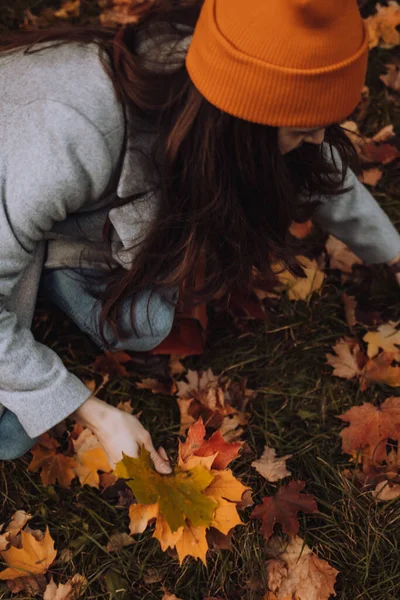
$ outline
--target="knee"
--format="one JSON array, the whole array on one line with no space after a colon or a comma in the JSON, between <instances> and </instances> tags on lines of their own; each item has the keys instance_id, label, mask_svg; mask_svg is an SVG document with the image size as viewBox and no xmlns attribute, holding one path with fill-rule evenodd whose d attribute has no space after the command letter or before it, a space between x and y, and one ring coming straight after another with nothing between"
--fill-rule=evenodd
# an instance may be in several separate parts
<instances>
[{"instance_id":1,"label":"knee","mask_svg":"<svg viewBox=\"0 0 400 600\"><path fill-rule=\"evenodd\" d=\"M39 438L30 438L25 431L19 422L16 416L8 410L6 410L0 418L0 460L12 460L21 457L33 447Z\"/></svg>"},{"instance_id":2,"label":"knee","mask_svg":"<svg viewBox=\"0 0 400 600\"><path fill-rule=\"evenodd\" d=\"M131 337L125 340L115 341L113 346L117 349L122 349L134 351L148 351L153 349L159 345L170 333L173 325L175 313L175 306L173 302L169 302L164 299L158 294L151 295L146 291L139 299L135 307L134 320L137 330L137 334L133 332ZM129 324L125 321L124 326ZM172 300L174 299L171 294Z\"/></svg>"},{"instance_id":3,"label":"knee","mask_svg":"<svg viewBox=\"0 0 400 600\"><path fill-rule=\"evenodd\" d=\"M0 460L13 460L21 457L27 453L34 445L36 442L36 440L31 440L29 437L29 440L14 440L13 443L6 446L0 442Z\"/></svg>"}]
</instances>

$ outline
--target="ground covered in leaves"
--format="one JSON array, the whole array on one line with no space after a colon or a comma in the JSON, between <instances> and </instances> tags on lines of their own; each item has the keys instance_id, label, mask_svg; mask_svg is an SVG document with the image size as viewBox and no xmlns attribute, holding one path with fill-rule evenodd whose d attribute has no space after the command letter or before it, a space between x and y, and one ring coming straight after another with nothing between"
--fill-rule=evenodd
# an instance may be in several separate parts
<instances>
[{"instance_id":1,"label":"ground covered in leaves","mask_svg":"<svg viewBox=\"0 0 400 600\"><path fill-rule=\"evenodd\" d=\"M227 316L211 308L206 350L201 357L190 357L174 363L174 382L164 385L142 381L122 352L113 364L61 311L39 296L34 324L35 337L56 351L69 369L92 386L99 398L139 415L157 447L162 444L176 466L174 476L192 504L177 512L174 488L165 489L161 476L154 475L145 455L133 462L126 459L113 474L92 434L69 420L42 437L41 444L21 459L0 464L0 554L0 598L43 598L47 600L99 599L166 600L328 600L331 593L341 600L397 600L400 596L399 548L400 532L400 487L398 447L400 436L400 333L400 288L384 266L366 268L331 239L315 246L306 226L292 230L299 239L299 254L306 254L308 279L298 284L283 276L276 295L258 290L253 302ZM398 4L388 3L393 16L377 25L375 1L362 2L363 17L374 17L369 70L360 106L345 126L350 132L359 131L367 138L359 147L366 183L396 225L400 227L399 129L400 123L399 41L395 23L400 23ZM0 30L35 24L35 16L50 20L63 3L31 0L0 1ZM96 2L68 2L71 22L96 19L100 11Z\"/></svg>"}]
</instances>

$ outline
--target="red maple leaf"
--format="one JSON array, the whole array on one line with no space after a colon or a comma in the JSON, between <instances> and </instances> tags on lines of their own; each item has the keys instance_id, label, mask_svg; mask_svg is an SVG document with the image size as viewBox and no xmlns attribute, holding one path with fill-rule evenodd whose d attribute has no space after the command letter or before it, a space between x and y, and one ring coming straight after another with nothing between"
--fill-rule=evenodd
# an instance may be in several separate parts
<instances>
[{"instance_id":1,"label":"red maple leaf","mask_svg":"<svg viewBox=\"0 0 400 600\"><path fill-rule=\"evenodd\" d=\"M184 462L192 456L206 457L218 453L212 464L212 469L222 470L226 468L229 463L236 458L244 442L227 443L218 429L208 440L204 439L206 433L206 429L204 425L201 416L189 429L187 438L184 443L180 442L179 447L179 458Z\"/></svg>"},{"instance_id":2,"label":"red maple leaf","mask_svg":"<svg viewBox=\"0 0 400 600\"><path fill-rule=\"evenodd\" d=\"M281 487L275 497L264 497L261 504L256 506L252 512L250 518L260 518L262 522L261 530L266 540L270 538L276 523L280 523L282 527L282 531L293 537L297 535L299 527L299 523L297 517L297 512L302 511L308 514L318 512L318 508L315 500L311 494L300 494L305 486L305 482L301 481L293 481Z\"/></svg>"}]
</instances>

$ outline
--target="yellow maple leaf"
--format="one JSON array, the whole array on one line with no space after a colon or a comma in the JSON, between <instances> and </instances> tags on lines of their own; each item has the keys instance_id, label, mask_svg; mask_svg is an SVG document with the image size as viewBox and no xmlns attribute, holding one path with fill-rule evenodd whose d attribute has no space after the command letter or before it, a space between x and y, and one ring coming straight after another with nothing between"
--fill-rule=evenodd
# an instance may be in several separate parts
<instances>
[{"instance_id":1,"label":"yellow maple leaf","mask_svg":"<svg viewBox=\"0 0 400 600\"><path fill-rule=\"evenodd\" d=\"M7 550L0 553L3 560L9 567L0 572L0 579L5 580L33 574L38 575L46 572L47 568L53 563L58 552L54 547L54 541L49 532L48 526L42 540L37 540L31 533L21 530L21 548L12 546Z\"/></svg>"},{"instance_id":2,"label":"yellow maple leaf","mask_svg":"<svg viewBox=\"0 0 400 600\"><path fill-rule=\"evenodd\" d=\"M131 534L143 533L147 526L150 520L157 517L159 513L158 503L146 505L144 504L131 504L129 508L129 514L130 522L129 526Z\"/></svg>"},{"instance_id":3,"label":"yellow maple leaf","mask_svg":"<svg viewBox=\"0 0 400 600\"><path fill-rule=\"evenodd\" d=\"M369 33L369 48L371 49L377 46L388 49L390 49L400 44L400 33L396 28L400 23L400 6L396 1L390 0L389 2L389 6L383 6L379 3L376 4L377 13L365 19Z\"/></svg>"},{"instance_id":4,"label":"yellow maple leaf","mask_svg":"<svg viewBox=\"0 0 400 600\"><path fill-rule=\"evenodd\" d=\"M225 535L227 535L232 528L243 523L237 511L235 503L226 500L222 498L215 498L218 502L218 506L215 511L213 520L210 525Z\"/></svg>"},{"instance_id":5,"label":"yellow maple leaf","mask_svg":"<svg viewBox=\"0 0 400 600\"><path fill-rule=\"evenodd\" d=\"M170 527L168 523L164 517L159 513L157 518L155 530L152 536L159 541L162 550L165 551L169 548L174 548L177 542L181 537L183 533L184 526L179 527L175 532L172 532Z\"/></svg>"},{"instance_id":6,"label":"yellow maple leaf","mask_svg":"<svg viewBox=\"0 0 400 600\"><path fill-rule=\"evenodd\" d=\"M74 472L79 478L81 485L86 484L99 489L100 480L98 471L110 472L112 468L109 464L105 454L104 450L96 436L90 430L85 428L80 434L78 438L72 440L76 454L76 464L74 467Z\"/></svg>"},{"instance_id":7,"label":"yellow maple leaf","mask_svg":"<svg viewBox=\"0 0 400 600\"><path fill-rule=\"evenodd\" d=\"M367 355L371 358L375 357L381 348L384 352L395 353L399 350L397 347L400 343L400 330L395 329L395 326L399 323L390 321L388 323L384 323L378 327L376 332L370 331L362 338L368 345Z\"/></svg>"},{"instance_id":8,"label":"yellow maple leaf","mask_svg":"<svg viewBox=\"0 0 400 600\"><path fill-rule=\"evenodd\" d=\"M224 498L236 502L240 502L245 491L251 489L243 484L235 478L231 470L227 469L222 471L210 471L215 475L210 485L206 488L205 493L209 496L216 498Z\"/></svg>"},{"instance_id":9,"label":"yellow maple leaf","mask_svg":"<svg viewBox=\"0 0 400 600\"><path fill-rule=\"evenodd\" d=\"M281 264L275 263L273 266L274 271L277 279L282 286L287 289L288 297L291 300L306 300L315 292L320 292L324 281L325 275L318 265L316 260L312 259L312 260L304 256L296 256L297 260L302 267L306 277L302 278L296 277L286 270L282 270Z\"/></svg>"},{"instance_id":10,"label":"yellow maple leaf","mask_svg":"<svg viewBox=\"0 0 400 600\"><path fill-rule=\"evenodd\" d=\"M206 537L206 527L194 526L187 524L183 529L182 534L176 543L176 548L180 564L181 564L186 556L192 556L195 558L200 558L206 566L206 555L208 548Z\"/></svg>"}]
</instances>

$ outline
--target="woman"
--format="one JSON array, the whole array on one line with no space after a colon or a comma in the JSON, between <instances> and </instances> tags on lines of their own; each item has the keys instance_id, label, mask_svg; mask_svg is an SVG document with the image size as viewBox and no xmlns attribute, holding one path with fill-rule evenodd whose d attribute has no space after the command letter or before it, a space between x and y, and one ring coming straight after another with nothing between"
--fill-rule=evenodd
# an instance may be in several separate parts
<instances>
[{"instance_id":1,"label":"woman","mask_svg":"<svg viewBox=\"0 0 400 600\"><path fill-rule=\"evenodd\" d=\"M302 274L286 234L292 221L311 218L350 246L367 264L395 262L400 251L400 237L391 222L353 173L358 168L356 151L339 125L358 104L367 66L368 38L355 0L205 0L189 1L155 0L138 24L119 31L97 28L11 34L0 41L1 178L0 251L0 293L2 297L0 363L0 401L3 407L0 423L0 458L14 458L29 450L39 435L71 414L96 433L113 466L123 455L136 456L141 443L150 451L157 471L167 474L171 469L164 449L155 450L150 435L135 417L122 412L90 394L84 383L66 369L56 352L34 340L30 328L38 284L102 348L150 350L169 334L179 289L204 302L235 287L249 289L254 265L265 277L271 276L271 258L280 259L293 273ZM200 260L204 260L205 274L202 290L189 284ZM97 290L87 283L96 275ZM42 43L24 51L33 41Z\"/></svg>"}]
</instances>

